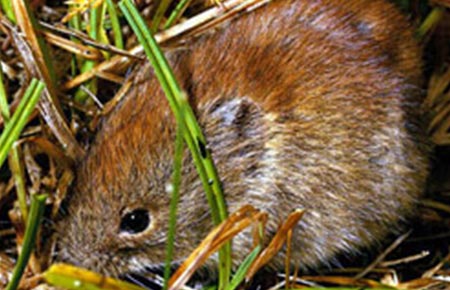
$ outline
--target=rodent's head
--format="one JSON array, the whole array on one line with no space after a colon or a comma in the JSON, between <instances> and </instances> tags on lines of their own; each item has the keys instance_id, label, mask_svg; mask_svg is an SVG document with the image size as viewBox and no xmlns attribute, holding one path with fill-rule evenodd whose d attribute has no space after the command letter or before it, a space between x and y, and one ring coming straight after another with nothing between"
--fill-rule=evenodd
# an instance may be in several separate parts
<instances>
[{"instance_id":1,"label":"rodent's head","mask_svg":"<svg viewBox=\"0 0 450 290\"><path fill-rule=\"evenodd\" d=\"M82 162L77 172L77 177L71 199L63 217L57 225L58 241L58 260L93 270L111 276L117 276L130 272L142 272L152 268L163 266L169 221L170 194L173 152L173 130L167 126L168 122L155 122L155 128L145 130L137 123L117 129L114 134L109 134L104 138L100 137L92 147L86 160ZM186 151L184 161L182 191L178 213L174 262L179 262L188 255L209 230L210 224L207 202L203 200L202 186ZM129 132L133 130L140 130L140 132Z\"/></svg>"},{"instance_id":2,"label":"rodent's head","mask_svg":"<svg viewBox=\"0 0 450 290\"><path fill-rule=\"evenodd\" d=\"M133 88L138 96L129 95L105 122L87 156L76 171L77 178L64 216L57 225L59 253L58 260L94 270L109 275L116 276L129 272L141 272L151 268L163 266L169 221L169 209L171 194L166 191L172 180L175 133L175 121L162 94L152 98L145 97L143 92L154 91L147 82ZM250 178L257 167L262 155L266 129L261 108L249 98L216 98L203 103L197 102L198 114L219 172L224 190L227 194L227 204L230 210L239 209L247 184L241 180ZM209 206L189 151L185 147L176 226L174 260L180 262L189 255L212 228ZM253 143L255 137L262 142Z\"/></svg>"}]
</instances>

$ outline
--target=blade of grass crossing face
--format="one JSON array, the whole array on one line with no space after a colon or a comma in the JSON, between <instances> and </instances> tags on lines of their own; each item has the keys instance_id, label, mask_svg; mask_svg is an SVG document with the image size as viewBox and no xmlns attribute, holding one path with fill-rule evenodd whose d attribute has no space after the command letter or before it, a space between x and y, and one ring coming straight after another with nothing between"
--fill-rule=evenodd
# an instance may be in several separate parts
<instances>
[{"instance_id":1,"label":"blade of grass crossing face","mask_svg":"<svg viewBox=\"0 0 450 290\"><path fill-rule=\"evenodd\" d=\"M32 199L30 212L23 241L22 250L17 261L17 263L13 271L12 277L5 290L15 290L18 286L22 275L24 271L27 264L35 243L36 237L42 218L44 212L45 202L47 195L33 195Z\"/></svg>"},{"instance_id":2,"label":"blade of grass crossing face","mask_svg":"<svg viewBox=\"0 0 450 290\"><path fill-rule=\"evenodd\" d=\"M34 79L33 79L30 84L25 93L22 100L19 104L16 111L8 124L5 128L0 137L0 166L2 166L13 144L18 138L27 121L35 106L39 98L44 87L43 83Z\"/></svg>"},{"instance_id":3,"label":"blade of grass crossing face","mask_svg":"<svg viewBox=\"0 0 450 290\"><path fill-rule=\"evenodd\" d=\"M184 143L183 142L182 130L180 126L177 126L175 145L175 150L173 167L172 184L172 193L170 205L168 238L167 239L168 241L166 247L166 263L164 273L164 289L167 289L170 276L171 264L173 257L173 249L175 237L176 217L177 207L179 200L179 192L181 180L181 175Z\"/></svg>"},{"instance_id":4,"label":"blade of grass crossing face","mask_svg":"<svg viewBox=\"0 0 450 290\"><path fill-rule=\"evenodd\" d=\"M180 126L184 127L184 138L192 154L194 161L202 182L211 210L212 217L215 224L218 224L227 217L226 207L216 170L209 151L206 147L205 139L197 122L194 114L179 86L167 62L156 41L151 34L144 21L135 7L131 4L129 0L123 0L118 4L127 19L143 47L154 69L156 76L159 80L177 120L181 120ZM230 274L231 264L231 248L228 242L219 253L219 275L220 285L226 285ZM182 109L185 117L181 119L177 117L181 114Z\"/></svg>"},{"instance_id":5,"label":"blade of grass crossing face","mask_svg":"<svg viewBox=\"0 0 450 290\"><path fill-rule=\"evenodd\" d=\"M166 95L170 106L176 116L180 114L181 109L175 96L178 94L181 95L181 90L176 82L170 85L169 82L175 79L171 74L171 72L164 72L163 66L169 67L169 65L158 48L156 42L152 38L149 32L145 29L146 25L142 18L139 17L139 14L135 8L127 1L119 3L119 6L122 10L123 13L128 20L139 41L143 46L147 56L152 64L153 68L162 88ZM204 186L205 186L206 195L211 208L211 213L215 224L220 223L220 218L214 198L206 179L206 187L205 185L205 181L202 177L207 175L201 163L199 156L200 154L194 141L188 130L184 130L184 135L187 144L192 153L194 161L195 162ZM153 53L156 49L160 53ZM184 119L176 118L182 120Z\"/></svg>"},{"instance_id":6,"label":"blade of grass crossing face","mask_svg":"<svg viewBox=\"0 0 450 290\"><path fill-rule=\"evenodd\" d=\"M180 113L180 108L183 107L185 111L185 121L187 128L185 136L187 143L194 155L198 154L202 155L198 144L200 141L205 148L206 141L198 124L192 109L189 105L186 98L178 85L167 61L147 27L144 21L140 16L137 10L128 0L124 0L119 5L143 46L145 51L155 70L155 74L160 82L172 109L176 115ZM199 157L199 161L202 165L198 167L200 171L205 171L207 183L204 190L208 191L210 186L208 181L212 181L215 201L219 210L219 218L213 221L217 224L226 219L227 215L226 207L216 170L210 154L209 150L205 149L207 155Z\"/></svg>"},{"instance_id":7,"label":"blade of grass crossing face","mask_svg":"<svg viewBox=\"0 0 450 290\"><path fill-rule=\"evenodd\" d=\"M188 146L192 153L193 157L195 163L204 187L211 209L211 213L215 224L219 224L223 218L220 216L214 195L208 183L209 179L206 172L200 156L201 154L188 126L184 123L190 118L194 118L192 110L185 102L185 106L180 106L180 100L186 99L178 85L170 69L170 67L158 46L148 30L145 23L134 6L127 1L122 1L119 5L143 46L146 53L153 66L156 76L160 82L161 86L167 97L170 106L176 116L181 115L181 110L185 111L182 118L175 117L181 121L180 127L186 126L187 130L183 130L185 139Z\"/></svg>"}]
</instances>

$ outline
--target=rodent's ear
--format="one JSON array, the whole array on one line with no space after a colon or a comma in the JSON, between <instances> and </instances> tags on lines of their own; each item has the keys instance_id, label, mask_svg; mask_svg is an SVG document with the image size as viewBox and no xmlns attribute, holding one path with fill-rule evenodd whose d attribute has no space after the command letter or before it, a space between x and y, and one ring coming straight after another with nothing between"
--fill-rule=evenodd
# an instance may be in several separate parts
<instances>
[{"instance_id":1,"label":"rodent's ear","mask_svg":"<svg viewBox=\"0 0 450 290\"><path fill-rule=\"evenodd\" d=\"M251 99L247 97L236 98L225 100L216 100L209 104L207 110L205 110L209 116L207 127L216 125L218 129L225 129L231 130L239 135L236 137L248 137L254 133L261 121L263 114L260 106Z\"/></svg>"}]
</instances>

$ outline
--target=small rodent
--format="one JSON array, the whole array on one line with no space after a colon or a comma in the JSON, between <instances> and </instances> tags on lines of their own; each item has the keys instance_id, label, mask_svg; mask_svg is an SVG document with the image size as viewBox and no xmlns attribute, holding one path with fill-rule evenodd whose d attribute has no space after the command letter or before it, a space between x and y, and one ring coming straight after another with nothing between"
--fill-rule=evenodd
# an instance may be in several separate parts
<instances>
[{"instance_id":1,"label":"small rodent","mask_svg":"<svg viewBox=\"0 0 450 290\"><path fill-rule=\"evenodd\" d=\"M167 53L167 57L203 128L221 179L229 212L233 212L247 203L270 214L265 237L270 240L279 225L294 208L303 208L307 211L293 234L291 261L306 269L334 262L336 255L375 245L398 228L411 213L419 196L423 192L428 171L428 144L420 121L421 50L405 17L390 3L380 0L318 0L314 1L274 0L269 4L232 21L218 31L201 36L180 49ZM171 179L175 132L175 120L164 95L149 65L140 66L132 88L106 119L86 157L78 166L76 180L66 214L57 225L59 238L59 260L82 266L113 276L129 272L141 272L164 265L170 195L165 190ZM176 233L175 260L180 263L213 228L208 204L198 175L186 148ZM251 249L252 237L244 234L233 240L233 262L238 265ZM283 253L279 253L269 266L278 269L283 267Z\"/></svg>"}]
</instances>

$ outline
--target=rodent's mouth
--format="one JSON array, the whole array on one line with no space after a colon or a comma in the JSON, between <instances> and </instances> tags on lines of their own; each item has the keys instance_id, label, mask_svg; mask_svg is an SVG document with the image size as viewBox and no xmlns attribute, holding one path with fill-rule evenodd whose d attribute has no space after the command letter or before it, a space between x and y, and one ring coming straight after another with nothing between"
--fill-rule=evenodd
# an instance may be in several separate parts
<instances>
[{"instance_id":1,"label":"rodent's mouth","mask_svg":"<svg viewBox=\"0 0 450 290\"><path fill-rule=\"evenodd\" d=\"M154 290L163 288L163 279L165 266L164 262L159 264L156 264L145 267L142 271L138 272L131 272L119 275L119 278L129 282L137 285L146 289L150 289ZM180 264L180 262L176 261L171 264L171 273L173 274Z\"/></svg>"},{"instance_id":2,"label":"rodent's mouth","mask_svg":"<svg viewBox=\"0 0 450 290\"><path fill-rule=\"evenodd\" d=\"M129 273L119 277L122 279L126 281L134 284L138 286L142 287L146 289L151 289L158 290L163 288L163 286L161 276L151 277L149 277L145 275L130 273Z\"/></svg>"}]
</instances>

